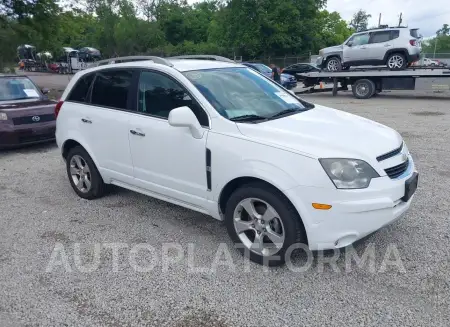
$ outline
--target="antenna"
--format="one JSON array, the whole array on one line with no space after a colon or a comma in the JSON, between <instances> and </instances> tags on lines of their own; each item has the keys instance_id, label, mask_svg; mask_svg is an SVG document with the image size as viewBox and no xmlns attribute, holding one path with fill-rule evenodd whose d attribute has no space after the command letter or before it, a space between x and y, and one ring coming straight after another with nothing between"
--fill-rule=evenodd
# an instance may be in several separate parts
<instances>
[{"instance_id":1,"label":"antenna","mask_svg":"<svg viewBox=\"0 0 450 327\"><path fill-rule=\"evenodd\" d=\"M399 26L400 28L402 21L402 13L400 13L399 18L398 28Z\"/></svg>"}]
</instances>

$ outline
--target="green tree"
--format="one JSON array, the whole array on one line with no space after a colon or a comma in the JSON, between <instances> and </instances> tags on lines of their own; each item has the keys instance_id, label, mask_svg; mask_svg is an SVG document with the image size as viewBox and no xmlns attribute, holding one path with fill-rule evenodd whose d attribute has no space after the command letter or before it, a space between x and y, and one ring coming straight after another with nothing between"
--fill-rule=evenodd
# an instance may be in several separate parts
<instances>
[{"instance_id":1,"label":"green tree","mask_svg":"<svg viewBox=\"0 0 450 327\"><path fill-rule=\"evenodd\" d=\"M371 16L372 15L365 13L367 12L361 9L359 11L354 14L352 19L350 23L350 26L356 31L366 30L368 25L368 21Z\"/></svg>"},{"instance_id":2,"label":"green tree","mask_svg":"<svg viewBox=\"0 0 450 327\"><path fill-rule=\"evenodd\" d=\"M329 12L323 9L320 13L316 21L316 25L315 30L317 33L315 38L314 49L319 49L330 46L342 44L353 32L353 29L349 28L347 23L341 17L339 13L335 12Z\"/></svg>"}]
</instances>

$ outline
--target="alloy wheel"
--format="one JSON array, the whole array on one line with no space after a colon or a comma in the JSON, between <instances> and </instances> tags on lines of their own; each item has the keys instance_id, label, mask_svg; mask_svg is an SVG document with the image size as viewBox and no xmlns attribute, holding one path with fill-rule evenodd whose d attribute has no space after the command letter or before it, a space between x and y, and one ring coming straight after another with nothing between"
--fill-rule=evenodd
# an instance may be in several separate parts
<instances>
[{"instance_id":1,"label":"alloy wheel","mask_svg":"<svg viewBox=\"0 0 450 327\"><path fill-rule=\"evenodd\" d=\"M394 55L390 57L388 61L388 67L392 69L398 69L402 68L404 64L404 60L402 56L398 55Z\"/></svg>"},{"instance_id":2,"label":"alloy wheel","mask_svg":"<svg viewBox=\"0 0 450 327\"><path fill-rule=\"evenodd\" d=\"M330 71L337 71L339 68L340 63L339 63L338 59L332 58L334 59L330 59L327 64L327 69Z\"/></svg>"},{"instance_id":3,"label":"alloy wheel","mask_svg":"<svg viewBox=\"0 0 450 327\"><path fill-rule=\"evenodd\" d=\"M79 155L74 155L70 161L70 174L74 184L80 192L85 193L89 192L91 188L92 184L91 178L92 178L91 174L90 169L86 161Z\"/></svg>"},{"instance_id":4,"label":"alloy wheel","mask_svg":"<svg viewBox=\"0 0 450 327\"><path fill-rule=\"evenodd\" d=\"M285 230L280 216L272 206L263 200L255 198L246 198L239 203L234 210L233 217L235 230L240 240L247 249L259 255L266 256L271 256L278 252L283 246L285 239Z\"/></svg>"}]
</instances>

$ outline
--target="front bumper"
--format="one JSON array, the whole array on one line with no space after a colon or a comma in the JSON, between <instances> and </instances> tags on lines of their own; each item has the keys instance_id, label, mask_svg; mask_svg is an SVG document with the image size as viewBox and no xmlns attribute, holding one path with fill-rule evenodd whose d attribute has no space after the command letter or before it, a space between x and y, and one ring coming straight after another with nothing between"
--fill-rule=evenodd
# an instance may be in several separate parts
<instances>
[{"instance_id":1,"label":"front bumper","mask_svg":"<svg viewBox=\"0 0 450 327\"><path fill-rule=\"evenodd\" d=\"M320 68L324 68L324 57L322 56L318 56L316 60L316 65Z\"/></svg>"},{"instance_id":2,"label":"front bumper","mask_svg":"<svg viewBox=\"0 0 450 327\"><path fill-rule=\"evenodd\" d=\"M0 148L7 148L16 147L22 145L34 144L39 143L51 141L55 139L55 135L56 121L51 121L53 122L48 122L39 124L25 125L15 126L11 124L7 126L5 122L3 126L0 126Z\"/></svg>"},{"instance_id":3,"label":"front bumper","mask_svg":"<svg viewBox=\"0 0 450 327\"><path fill-rule=\"evenodd\" d=\"M286 192L286 193L298 210L303 221L307 233L309 248L313 250L321 250L339 248L347 246L358 240L399 219L409 208L413 197L406 202L400 200L405 194L405 181L412 176L415 171L414 164L411 159L411 165L406 174L397 179L391 179L387 176L380 177L372 180L370 185L367 189L351 190L328 189L312 187L297 187ZM312 203L321 203L333 205L330 210L317 210L312 207Z\"/></svg>"}]
</instances>

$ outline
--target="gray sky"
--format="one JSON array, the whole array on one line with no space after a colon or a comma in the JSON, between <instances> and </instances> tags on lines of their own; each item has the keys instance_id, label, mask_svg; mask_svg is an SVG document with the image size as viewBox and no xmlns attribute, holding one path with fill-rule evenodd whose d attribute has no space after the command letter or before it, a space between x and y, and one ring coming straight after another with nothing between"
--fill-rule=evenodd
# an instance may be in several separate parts
<instances>
[{"instance_id":1,"label":"gray sky","mask_svg":"<svg viewBox=\"0 0 450 327\"><path fill-rule=\"evenodd\" d=\"M369 22L369 27L378 25L378 17L381 12L382 16L381 23L393 26L398 24L399 14L403 12L403 25L420 29L420 33L425 37L433 36L437 30L441 28L444 23L450 24L450 6L448 0L437 0L433 1L415 0L402 0L398 1L394 0L328 0L327 9L330 11L338 11L345 20L349 21L354 13L361 9L372 15L372 17Z\"/></svg>"}]
</instances>

